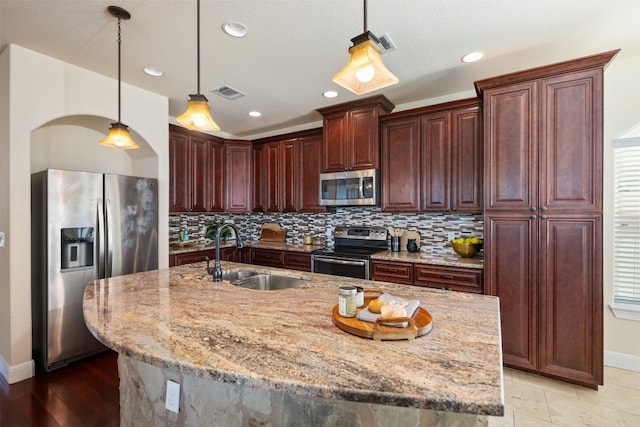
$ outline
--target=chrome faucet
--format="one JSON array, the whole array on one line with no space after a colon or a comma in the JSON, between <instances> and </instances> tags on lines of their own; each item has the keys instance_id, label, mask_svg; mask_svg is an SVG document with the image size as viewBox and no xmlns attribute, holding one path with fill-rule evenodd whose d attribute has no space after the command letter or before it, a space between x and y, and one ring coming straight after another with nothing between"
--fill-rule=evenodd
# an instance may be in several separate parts
<instances>
[{"instance_id":1,"label":"chrome faucet","mask_svg":"<svg viewBox=\"0 0 640 427\"><path fill-rule=\"evenodd\" d=\"M222 279L222 271L220 261L220 243L221 233L225 227L231 227L235 231L236 241L236 248L242 248L243 244L239 234L238 230L234 224L226 223L218 228L215 239L215 261L213 270L209 269L207 264L207 271L214 276L213 277L214 282L220 282Z\"/></svg>"}]
</instances>

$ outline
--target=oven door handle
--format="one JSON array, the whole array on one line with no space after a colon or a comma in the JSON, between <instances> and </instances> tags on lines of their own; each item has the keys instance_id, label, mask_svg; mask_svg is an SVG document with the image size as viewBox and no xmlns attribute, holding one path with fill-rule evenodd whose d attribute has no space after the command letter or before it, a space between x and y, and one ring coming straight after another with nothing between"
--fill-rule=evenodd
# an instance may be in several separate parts
<instances>
[{"instance_id":1,"label":"oven door handle","mask_svg":"<svg viewBox=\"0 0 640 427\"><path fill-rule=\"evenodd\" d=\"M350 260L338 259L330 257L318 256L314 256L314 260L318 260L327 262L335 264L349 265L356 266L366 266L367 261L363 260Z\"/></svg>"}]
</instances>

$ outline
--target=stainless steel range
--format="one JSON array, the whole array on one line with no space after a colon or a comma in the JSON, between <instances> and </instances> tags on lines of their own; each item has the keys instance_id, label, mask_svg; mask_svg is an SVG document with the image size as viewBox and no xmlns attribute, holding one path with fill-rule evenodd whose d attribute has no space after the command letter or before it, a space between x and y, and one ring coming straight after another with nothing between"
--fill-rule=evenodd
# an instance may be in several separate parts
<instances>
[{"instance_id":1,"label":"stainless steel range","mask_svg":"<svg viewBox=\"0 0 640 427\"><path fill-rule=\"evenodd\" d=\"M370 259L373 254L387 250L388 245L387 241L388 233L386 228L370 226L341 226L334 229L334 249L320 249L312 252L312 272L343 276L365 279L370 279Z\"/></svg>"}]
</instances>

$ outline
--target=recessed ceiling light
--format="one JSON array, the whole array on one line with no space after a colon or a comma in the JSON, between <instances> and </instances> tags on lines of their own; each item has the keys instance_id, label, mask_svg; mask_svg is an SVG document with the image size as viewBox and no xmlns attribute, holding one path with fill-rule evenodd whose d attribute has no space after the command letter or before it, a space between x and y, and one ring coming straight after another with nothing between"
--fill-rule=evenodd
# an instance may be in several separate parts
<instances>
[{"instance_id":1,"label":"recessed ceiling light","mask_svg":"<svg viewBox=\"0 0 640 427\"><path fill-rule=\"evenodd\" d=\"M333 98L337 97L338 93L336 91L330 90L329 91L325 91L322 95L327 98Z\"/></svg>"},{"instance_id":2,"label":"recessed ceiling light","mask_svg":"<svg viewBox=\"0 0 640 427\"><path fill-rule=\"evenodd\" d=\"M234 21L226 21L222 26L223 31L227 34L233 37L241 38L247 35L248 31L248 27L244 24L240 22Z\"/></svg>"},{"instance_id":3,"label":"recessed ceiling light","mask_svg":"<svg viewBox=\"0 0 640 427\"><path fill-rule=\"evenodd\" d=\"M249 116L254 117L260 117L261 115L261 113L257 111L250 111L248 114Z\"/></svg>"},{"instance_id":4,"label":"recessed ceiling light","mask_svg":"<svg viewBox=\"0 0 640 427\"><path fill-rule=\"evenodd\" d=\"M163 70L160 68L156 66L144 66L143 69L144 73L148 74L148 75L156 77L163 76L164 74Z\"/></svg>"},{"instance_id":5,"label":"recessed ceiling light","mask_svg":"<svg viewBox=\"0 0 640 427\"><path fill-rule=\"evenodd\" d=\"M476 51L477 52L472 52L466 55L461 58L461 61L465 63L470 63L475 62L483 58L484 54L482 52Z\"/></svg>"}]
</instances>

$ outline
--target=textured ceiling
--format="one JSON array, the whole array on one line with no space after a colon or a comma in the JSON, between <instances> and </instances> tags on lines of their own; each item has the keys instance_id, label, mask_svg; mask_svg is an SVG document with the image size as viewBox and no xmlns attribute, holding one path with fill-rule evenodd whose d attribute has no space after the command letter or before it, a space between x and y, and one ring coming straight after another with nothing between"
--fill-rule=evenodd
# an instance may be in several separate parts
<instances>
[{"instance_id":1,"label":"textured ceiling","mask_svg":"<svg viewBox=\"0 0 640 427\"><path fill-rule=\"evenodd\" d=\"M384 94L397 106L457 93L473 94L473 81L510 72L621 48L618 58L640 54L640 0L368 0L368 29L377 35L387 32L398 48L384 55L385 65L400 78L400 84L365 95ZM321 120L317 108L353 100L358 97L333 83L330 78L347 63L350 39L363 31L363 5L361 0L201 0L201 91L209 98L214 118L221 127L220 136L246 138L262 136L284 129L305 128ZM13 43L111 77L117 78L116 20L105 9L112 4L124 7L132 14L131 20L122 22L122 78L125 82L169 97L169 115L175 117L184 111L189 93L196 93L196 0L0 0L0 36L2 44ZM220 28L227 20L241 21L249 27L249 35L240 39L228 37ZM248 95L235 100L228 100L209 92L222 85L228 85ZM476 64L463 64L459 58L474 50L484 51L486 57ZM164 77L155 78L145 75L140 69L147 64L164 69ZM322 92L330 89L338 91L339 97L332 99L322 98ZM263 115L258 119L247 116L249 110L260 110ZM126 123L126 99L123 99L123 119Z\"/></svg>"}]
</instances>

